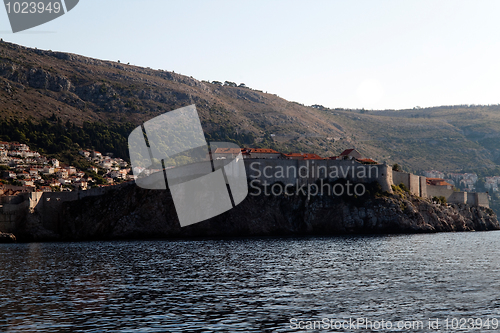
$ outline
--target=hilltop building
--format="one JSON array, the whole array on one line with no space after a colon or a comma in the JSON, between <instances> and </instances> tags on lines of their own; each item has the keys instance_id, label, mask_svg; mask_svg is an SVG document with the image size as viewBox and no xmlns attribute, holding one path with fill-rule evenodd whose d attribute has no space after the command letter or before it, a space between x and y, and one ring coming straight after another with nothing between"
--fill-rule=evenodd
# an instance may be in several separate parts
<instances>
[{"instance_id":1,"label":"hilltop building","mask_svg":"<svg viewBox=\"0 0 500 333\"><path fill-rule=\"evenodd\" d=\"M361 159L363 156L355 149L348 149L346 150L345 150L338 156L342 159Z\"/></svg>"}]
</instances>

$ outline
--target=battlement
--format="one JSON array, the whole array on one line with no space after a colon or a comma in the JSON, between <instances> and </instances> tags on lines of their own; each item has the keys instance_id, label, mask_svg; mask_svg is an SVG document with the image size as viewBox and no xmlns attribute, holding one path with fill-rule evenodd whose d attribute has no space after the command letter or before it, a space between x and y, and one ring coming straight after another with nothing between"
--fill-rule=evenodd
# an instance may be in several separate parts
<instances>
[{"instance_id":1,"label":"battlement","mask_svg":"<svg viewBox=\"0 0 500 333\"><path fill-rule=\"evenodd\" d=\"M427 184L427 178L423 176L419 176L409 173L396 171L392 171L393 177L394 185L404 184L407 189L413 194L425 198L444 197L448 203L467 204L473 206L489 207L488 193L482 193L455 191L453 186L449 184L435 185Z\"/></svg>"},{"instance_id":2,"label":"battlement","mask_svg":"<svg viewBox=\"0 0 500 333\"><path fill-rule=\"evenodd\" d=\"M456 192L451 185L428 185L425 177L403 172L393 171L391 167L386 164L364 164L353 159L347 160L334 160L318 159L310 160L288 159L260 159L246 158L244 162L248 182L261 185L269 185L280 182L286 185L299 186L314 184L320 179L331 181L343 178L358 183L367 183L378 182L383 190L392 193L392 185L404 184L412 194L425 198L440 197L445 197L448 203L459 203L477 206L489 207L488 193ZM119 185L95 188L84 191L62 192L35 192L23 193L16 196L2 196L0 203L0 232L14 232L21 221L29 214L35 214L43 227L49 230L55 230L61 221L62 206L64 202L80 200L86 197L100 196L109 191L132 184L124 183ZM172 169L171 172L175 179L180 180L188 176L193 177L193 173L202 173L199 164L193 164L186 168Z\"/></svg>"},{"instance_id":3,"label":"battlement","mask_svg":"<svg viewBox=\"0 0 500 333\"><path fill-rule=\"evenodd\" d=\"M247 177L249 182L254 182L261 185L269 185L278 182L285 184L296 185L301 186L315 183L319 179L323 179L331 181L343 178L359 183L365 183L378 182L381 186L383 191L392 192L392 170L387 164L363 164L355 160L303 160L281 159L244 159Z\"/></svg>"},{"instance_id":4,"label":"battlement","mask_svg":"<svg viewBox=\"0 0 500 333\"><path fill-rule=\"evenodd\" d=\"M37 214L43 227L49 230L53 230L60 221L60 213L64 202L80 200L86 197L100 196L111 190L115 190L124 186L130 185L132 183L124 183L118 185L94 188L83 191L61 192L34 192L24 193L14 196L5 196L1 197L0 206L0 232L14 232L20 222L25 218L27 214Z\"/></svg>"}]
</instances>

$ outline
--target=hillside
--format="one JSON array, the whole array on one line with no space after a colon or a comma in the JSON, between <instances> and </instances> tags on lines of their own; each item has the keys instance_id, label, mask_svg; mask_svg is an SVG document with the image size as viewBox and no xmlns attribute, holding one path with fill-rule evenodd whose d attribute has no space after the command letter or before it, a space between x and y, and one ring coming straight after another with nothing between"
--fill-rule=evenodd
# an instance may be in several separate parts
<instances>
[{"instance_id":1,"label":"hillside","mask_svg":"<svg viewBox=\"0 0 500 333\"><path fill-rule=\"evenodd\" d=\"M432 169L447 171L479 171L484 174L500 174L500 106L463 106L391 111L377 111L330 109L319 106L310 107L286 100L274 95L231 83L210 83L171 72L133 66L116 62L98 60L72 54L32 49L0 41L0 118L5 129L12 126L13 122L22 123L29 119L32 123L52 119L72 131L95 123L118 128L112 135L124 136L115 144L124 145L127 137L122 128L128 129L165 112L194 103L199 111L203 127L209 140L233 140L242 145L269 146L285 152L296 151L316 153L322 156L338 155L343 149L355 147L366 156L382 161L399 164L412 171ZM126 147L114 147L116 152L124 153ZM84 143L95 145L94 141L82 139ZM40 142L30 142L36 146Z\"/></svg>"}]
</instances>

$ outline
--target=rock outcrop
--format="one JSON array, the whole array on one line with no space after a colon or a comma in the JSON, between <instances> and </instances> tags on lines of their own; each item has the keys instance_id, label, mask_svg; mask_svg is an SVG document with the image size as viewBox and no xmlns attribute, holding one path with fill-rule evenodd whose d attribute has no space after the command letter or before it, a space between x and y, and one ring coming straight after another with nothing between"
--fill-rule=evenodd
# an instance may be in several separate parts
<instances>
[{"instance_id":1,"label":"rock outcrop","mask_svg":"<svg viewBox=\"0 0 500 333\"><path fill-rule=\"evenodd\" d=\"M0 243L12 243L16 242L16 236L10 233L1 233L0 231Z\"/></svg>"},{"instance_id":2,"label":"rock outcrop","mask_svg":"<svg viewBox=\"0 0 500 333\"><path fill-rule=\"evenodd\" d=\"M116 190L108 191L105 195L64 203L59 214L60 219L53 229L48 231L40 227L33 228L36 212L30 216L31 221L24 229L19 231L19 237L23 240L42 240L50 235L49 240L125 239L129 238L259 236L296 235L326 235L368 233L413 233L459 231L480 231L500 229L496 215L491 209L464 205L440 205L404 192L394 194L382 193L369 189L365 195L359 198L347 197L317 196L309 198L302 196L249 196L239 205L232 210L206 221L182 228L179 224L170 192L164 191L144 190L132 184Z\"/></svg>"}]
</instances>

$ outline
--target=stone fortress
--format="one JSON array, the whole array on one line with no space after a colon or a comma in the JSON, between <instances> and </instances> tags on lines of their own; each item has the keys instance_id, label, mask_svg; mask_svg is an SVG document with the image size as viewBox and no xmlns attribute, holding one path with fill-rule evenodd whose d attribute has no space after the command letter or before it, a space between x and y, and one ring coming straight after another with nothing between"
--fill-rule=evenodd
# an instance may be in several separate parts
<instances>
[{"instance_id":1,"label":"stone fortress","mask_svg":"<svg viewBox=\"0 0 500 333\"><path fill-rule=\"evenodd\" d=\"M449 184L441 185L428 184L426 177L404 172L394 171L388 164L381 164L369 159L362 158L360 154L353 149L347 150L338 157L326 159L313 154L282 154L270 149L245 149L234 151L228 149L220 151L216 150L213 154L213 159L227 159L243 157L248 182L255 182L261 185L271 185L277 182L294 186L301 186L315 183L320 179L332 181L342 177L355 183L365 183L378 182L383 190L392 193L392 186L402 184L414 195L425 198L444 197L448 203L465 204L473 206L489 207L488 193L458 192ZM32 217L47 230L55 230L60 222L60 214L63 202L79 200L91 196L99 196L123 186L129 186L131 182L113 186L108 186L70 192L27 192L14 195L8 195L8 190L24 191L22 187L15 189L10 186L0 187L0 232L15 232L21 223Z\"/></svg>"},{"instance_id":2,"label":"stone fortress","mask_svg":"<svg viewBox=\"0 0 500 333\"><path fill-rule=\"evenodd\" d=\"M391 166L377 163L373 160L364 158L354 149L345 150L339 157L332 159L326 159L306 158L302 159L256 158L245 158L245 166L249 182L254 180L261 185L270 185L277 182L301 186L315 183L318 179L333 180L344 178L356 183L365 183L378 182L383 190L392 193L392 186L402 184L414 195L424 198L444 197L447 203L464 204L475 206L489 207L488 193L481 193L456 191L453 186L443 181L442 183L429 182L427 177L393 170Z\"/></svg>"},{"instance_id":3,"label":"stone fortress","mask_svg":"<svg viewBox=\"0 0 500 333\"><path fill-rule=\"evenodd\" d=\"M64 202L80 200L87 197L104 195L106 192L118 189L131 184L130 182L112 186L100 187L84 190L78 190L70 192L25 192L15 195L4 195L4 192L12 190L24 191L23 187L5 186L0 186L0 232L12 233L16 231L21 223L25 223L30 216L35 218L46 230L55 230L60 222L60 213Z\"/></svg>"}]
</instances>

